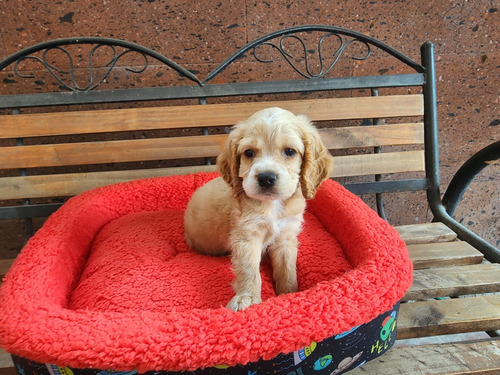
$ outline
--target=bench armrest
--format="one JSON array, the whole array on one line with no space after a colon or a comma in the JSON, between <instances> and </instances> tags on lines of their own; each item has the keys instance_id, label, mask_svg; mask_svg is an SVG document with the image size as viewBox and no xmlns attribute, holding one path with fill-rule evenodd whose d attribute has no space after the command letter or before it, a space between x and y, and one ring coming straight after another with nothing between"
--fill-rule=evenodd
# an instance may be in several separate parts
<instances>
[{"instance_id":1,"label":"bench armrest","mask_svg":"<svg viewBox=\"0 0 500 375\"><path fill-rule=\"evenodd\" d=\"M500 262L500 250L487 242L460 224L452 217L459 203L460 203L467 188L477 175L485 168L500 159L500 141L497 141L482 149L475 154L462 165L452 179L441 201L441 204L434 207L433 212L437 219L446 223L452 229L457 232L460 238L470 243L481 251L487 259L493 262Z\"/></svg>"}]
</instances>

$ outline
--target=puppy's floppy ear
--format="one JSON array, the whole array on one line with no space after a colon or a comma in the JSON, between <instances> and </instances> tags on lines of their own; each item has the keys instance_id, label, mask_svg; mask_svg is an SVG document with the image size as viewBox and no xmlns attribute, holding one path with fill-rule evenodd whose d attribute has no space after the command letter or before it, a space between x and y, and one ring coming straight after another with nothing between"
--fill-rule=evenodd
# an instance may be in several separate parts
<instances>
[{"instance_id":1,"label":"puppy's floppy ear","mask_svg":"<svg viewBox=\"0 0 500 375\"><path fill-rule=\"evenodd\" d=\"M226 141L224 148L222 152L217 158L216 162L219 172L227 184L234 189L236 189L239 178L239 168L240 162L239 157L237 152L239 139L240 137L239 130L236 125L231 131Z\"/></svg>"},{"instance_id":2,"label":"puppy's floppy ear","mask_svg":"<svg viewBox=\"0 0 500 375\"><path fill-rule=\"evenodd\" d=\"M330 153L323 143L318 132L306 116L300 115L299 117L302 122L302 136L305 149L302 162L301 168L300 183L303 194L306 199L312 199L321 183L330 176L333 166L333 159Z\"/></svg>"}]
</instances>

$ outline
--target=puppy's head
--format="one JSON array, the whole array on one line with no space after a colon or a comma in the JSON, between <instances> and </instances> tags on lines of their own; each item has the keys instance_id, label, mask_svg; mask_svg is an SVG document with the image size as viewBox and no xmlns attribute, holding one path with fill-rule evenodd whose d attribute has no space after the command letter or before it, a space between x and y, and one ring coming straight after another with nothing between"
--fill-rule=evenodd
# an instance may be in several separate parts
<instances>
[{"instance_id":1,"label":"puppy's head","mask_svg":"<svg viewBox=\"0 0 500 375\"><path fill-rule=\"evenodd\" d=\"M239 123L232 129L222 153L217 159L218 168L225 181L234 189L236 194L244 193L251 198L259 200L282 200L290 198L300 186L305 199L311 199L322 181L328 177L331 171L332 159L328 151L324 146L316 130L305 116L297 116L290 112L279 108L269 108L257 112L245 121Z\"/></svg>"}]
</instances>

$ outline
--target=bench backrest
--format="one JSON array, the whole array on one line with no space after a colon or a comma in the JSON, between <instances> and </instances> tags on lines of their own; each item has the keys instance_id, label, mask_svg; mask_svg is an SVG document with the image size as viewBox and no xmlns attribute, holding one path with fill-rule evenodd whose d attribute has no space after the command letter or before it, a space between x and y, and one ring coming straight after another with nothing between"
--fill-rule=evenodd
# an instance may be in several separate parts
<instances>
[{"instance_id":1,"label":"bench backrest","mask_svg":"<svg viewBox=\"0 0 500 375\"><path fill-rule=\"evenodd\" d=\"M37 80L30 72L40 64L47 70L44 83L50 80L68 92L0 95L0 189L0 219L45 217L60 206L60 200L98 186L138 178L216 170L214 162L224 143L230 126L265 107L276 106L309 116L318 126L324 142L335 157L333 178L339 179L352 191L359 194L422 190L438 191L436 116L432 44L426 43L422 48L423 63L419 64L377 40L349 30L325 26L305 26L269 34L245 46L201 80L192 72L152 50L122 41L99 38L77 38L58 40L30 47L0 62L0 72L6 72L12 81ZM131 59L128 75L141 74L153 68L160 80L164 69L174 73L174 79L157 87L126 88L105 88L109 81L114 86L113 69L124 75L116 64L127 58ZM54 66L51 55L70 56L75 44L80 54L89 53L90 69L99 70L100 78L91 78L84 87L78 85L78 72L71 58L66 74ZM266 64L267 75L258 81L247 80L243 70L254 64ZM94 68L92 62L101 50L110 62ZM392 69L376 69L380 61ZM10 83L4 91L15 90Z\"/></svg>"}]
</instances>

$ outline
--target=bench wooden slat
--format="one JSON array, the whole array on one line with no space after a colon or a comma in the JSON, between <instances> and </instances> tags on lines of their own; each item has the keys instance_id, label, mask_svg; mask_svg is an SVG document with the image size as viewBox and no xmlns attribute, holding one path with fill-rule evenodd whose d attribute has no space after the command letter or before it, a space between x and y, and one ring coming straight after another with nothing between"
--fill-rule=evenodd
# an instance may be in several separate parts
<instances>
[{"instance_id":1,"label":"bench wooden slat","mask_svg":"<svg viewBox=\"0 0 500 375\"><path fill-rule=\"evenodd\" d=\"M165 175L195 173L199 171L210 171L215 170L215 166L208 167L202 166L194 166L192 167L180 167L153 169L62 174L31 176L5 177L0 179L0 185L1 199L36 198L62 196L71 196L96 187L118 182L128 181L133 179L155 177ZM385 174L411 171L416 161L423 164L423 151L411 151L400 153L369 154L335 157L333 177L344 177L346 172L350 175L361 175L378 173ZM105 162L127 161L129 157L139 161L140 156L127 150L116 148L114 155L110 154L110 149L103 149L92 155L78 159L79 155L72 155L70 149L65 148L64 153L51 150L53 158L51 162L61 165L68 165L69 163L86 164L91 161L104 163L103 159L98 159L99 155L103 157L112 156ZM153 154L157 157L152 160L165 159L162 149L149 149L141 148L145 161ZM184 158L190 152L180 148L172 148L171 153L183 153ZM36 155L32 155L30 159L35 163ZM40 159L38 166L47 163ZM201 155L206 155L204 151L199 151ZM37 155L42 159L41 155Z\"/></svg>"},{"instance_id":2,"label":"bench wooden slat","mask_svg":"<svg viewBox=\"0 0 500 375\"><path fill-rule=\"evenodd\" d=\"M424 374L428 375L461 374L500 374L500 341L496 339L482 341L463 343L435 344L409 347L397 347L392 349L385 354L373 360L359 368L354 369L348 372L353 375L369 374L402 375Z\"/></svg>"},{"instance_id":3,"label":"bench wooden slat","mask_svg":"<svg viewBox=\"0 0 500 375\"><path fill-rule=\"evenodd\" d=\"M398 338L403 339L439 335L469 332L488 331L492 331L500 329L500 294L461 298L412 302L401 304L398 320Z\"/></svg>"},{"instance_id":4,"label":"bench wooden slat","mask_svg":"<svg viewBox=\"0 0 500 375\"><path fill-rule=\"evenodd\" d=\"M434 223L416 224L397 226L395 228L407 245L418 244L441 242L448 242L456 240L457 234L441 222L436 222Z\"/></svg>"},{"instance_id":5,"label":"bench wooden slat","mask_svg":"<svg viewBox=\"0 0 500 375\"><path fill-rule=\"evenodd\" d=\"M332 177L336 178L340 177L359 176L379 174L386 174L410 172L421 172L425 170L424 153L423 149L416 151L397 152L374 154L366 154L342 156L338 156L334 158L334 164Z\"/></svg>"},{"instance_id":6,"label":"bench wooden slat","mask_svg":"<svg viewBox=\"0 0 500 375\"><path fill-rule=\"evenodd\" d=\"M55 159L57 155L75 154L80 153L85 154L95 149L100 150L126 149L133 153L135 148L142 149L150 147L155 148L163 147L172 151L167 157L171 158L208 156L216 156L220 151L228 135L211 135L209 136L177 137L166 138L118 141L99 142L67 143L51 145L35 145L19 147L5 147L0 150L2 156L0 168L10 169L37 165L33 162L39 159L38 154L49 160ZM393 124L381 126L372 126L320 129L320 133L327 148L332 150L359 147L368 147L417 144L423 144L423 123L411 123L409 124ZM25 158L21 158L24 153L31 154Z\"/></svg>"},{"instance_id":7,"label":"bench wooden slat","mask_svg":"<svg viewBox=\"0 0 500 375\"><path fill-rule=\"evenodd\" d=\"M176 174L187 174L201 172L209 172L217 170L215 165L209 165L207 166L191 166L181 167L115 171L59 174L52 175L26 176L0 178L0 189L5 200L8 199L54 197L61 197L72 196L94 188L111 184L129 181L135 179L158 177Z\"/></svg>"},{"instance_id":8,"label":"bench wooden slat","mask_svg":"<svg viewBox=\"0 0 500 375\"><path fill-rule=\"evenodd\" d=\"M0 116L0 138L14 138L74 134L96 133L121 131L220 126L228 126L245 119L258 110L275 106L287 109L297 114L306 114L314 121L374 118L391 118L423 115L423 96L419 94L370 97L299 100L293 101L269 101L223 104L174 106L86 111L60 112L11 116Z\"/></svg>"},{"instance_id":9,"label":"bench wooden slat","mask_svg":"<svg viewBox=\"0 0 500 375\"><path fill-rule=\"evenodd\" d=\"M455 241L453 242L430 243L422 244L407 245L409 253L415 269L420 269L432 267L441 267L445 266L477 264L481 263L484 257L483 254L465 241Z\"/></svg>"},{"instance_id":10,"label":"bench wooden slat","mask_svg":"<svg viewBox=\"0 0 500 375\"><path fill-rule=\"evenodd\" d=\"M211 135L207 136L177 137L94 142L88 142L34 145L3 147L0 151L0 169L8 169L91 164L126 161L192 158L218 156L228 135ZM423 143L423 124L416 124L392 125L345 128L322 129L321 134L328 149L341 149L355 147L368 147ZM423 160L417 164L420 171L423 167Z\"/></svg>"},{"instance_id":11,"label":"bench wooden slat","mask_svg":"<svg viewBox=\"0 0 500 375\"><path fill-rule=\"evenodd\" d=\"M189 143L184 137L144 139L113 141L56 144L42 145L33 145L18 147L4 147L0 152L0 169L28 168L62 166L94 164L120 162L129 162L153 160L207 157L218 155L222 149L227 135L214 135L212 136L194 136L189 138Z\"/></svg>"},{"instance_id":12,"label":"bench wooden slat","mask_svg":"<svg viewBox=\"0 0 500 375\"><path fill-rule=\"evenodd\" d=\"M328 128L318 129L323 142L327 148L331 150L335 149L356 148L383 146L424 144L424 130L423 123L408 123L404 124L390 124L375 126L349 127L337 128Z\"/></svg>"},{"instance_id":13,"label":"bench wooden slat","mask_svg":"<svg viewBox=\"0 0 500 375\"><path fill-rule=\"evenodd\" d=\"M492 293L500 291L500 264L478 264L478 265L443 267L414 271L414 279L413 284L409 291L405 294L404 300L422 300L430 298L443 297L453 297L462 295L486 293Z\"/></svg>"}]
</instances>

